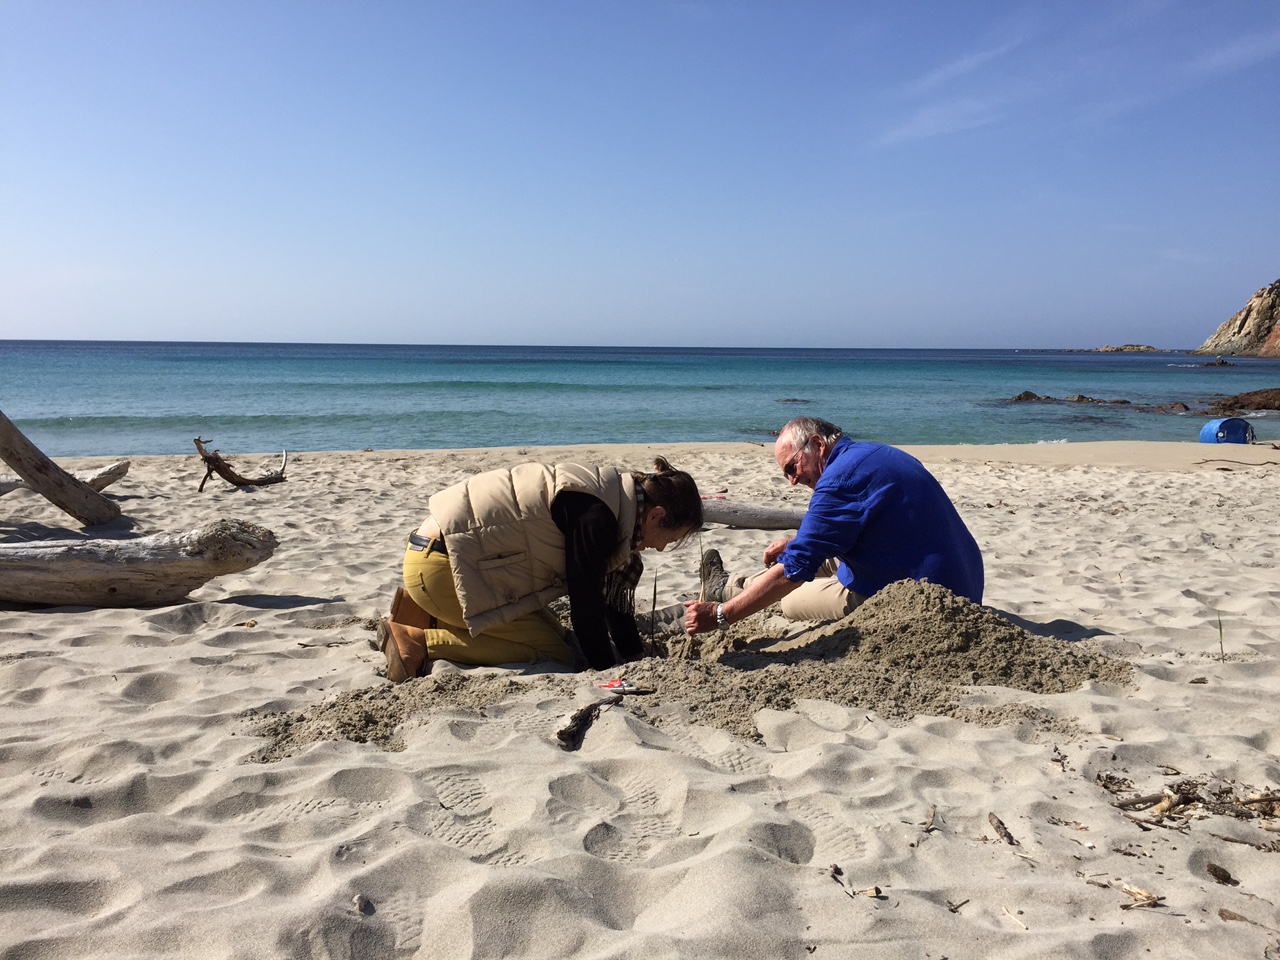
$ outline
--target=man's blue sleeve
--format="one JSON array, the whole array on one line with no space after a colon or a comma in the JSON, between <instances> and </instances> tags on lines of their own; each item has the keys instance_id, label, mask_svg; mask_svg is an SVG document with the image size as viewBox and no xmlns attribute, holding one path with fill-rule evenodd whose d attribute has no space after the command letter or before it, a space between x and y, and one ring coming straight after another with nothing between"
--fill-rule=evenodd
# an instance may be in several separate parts
<instances>
[{"instance_id":1,"label":"man's blue sleeve","mask_svg":"<svg viewBox=\"0 0 1280 960\"><path fill-rule=\"evenodd\" d=\"M864 483L849 485L835 496L820 483L813 495L796 537L791 541L781 558L785 575L793 582L812 581L824 563L835 557L850 553L862 533L871 510L880 497Z\"/></svg>"}]
</instances>

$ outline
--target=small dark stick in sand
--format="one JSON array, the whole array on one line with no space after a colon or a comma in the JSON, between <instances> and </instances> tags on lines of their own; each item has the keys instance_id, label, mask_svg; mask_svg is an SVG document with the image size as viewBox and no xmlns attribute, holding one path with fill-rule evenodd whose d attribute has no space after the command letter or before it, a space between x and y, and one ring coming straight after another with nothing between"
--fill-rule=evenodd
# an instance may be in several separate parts
<instances>
[{"instance_id":1,"label":"small dark stick in sand","mask_svg":"<svg viewBox=\"0 0 1280 960\"><path fill-rule=\"evenodd\" d=\"M1206 872L1216 881L1221 884L1233 886L1239 885L1239 881L1235 878L1224 868L1214 863L1208 863L1206 866Z\"/></svg>"},{"instance_id":2,"label":"small dark stick in sand","mask_svg":"<svg viewBox=\"0 0 1280 960\"><path fill-rule=\"evenodd\" d=\"M1010 845L1019 845L1017 840L1013 836L998 816L992 812L989 815L989 821L1000 838L1006 843Z\"/></svg>"},{"instance_id":3,"label":"small dark stick in sand","mask_svg":"<svg viewBox=\"0 0 1280 960\"><path fill-rule=\"evenodd\" d=\"M657 573L655 570L653 582L653 593L651 603L650 644L652 644L656 638L657 608Z\"/></svg>"}]
</instances>

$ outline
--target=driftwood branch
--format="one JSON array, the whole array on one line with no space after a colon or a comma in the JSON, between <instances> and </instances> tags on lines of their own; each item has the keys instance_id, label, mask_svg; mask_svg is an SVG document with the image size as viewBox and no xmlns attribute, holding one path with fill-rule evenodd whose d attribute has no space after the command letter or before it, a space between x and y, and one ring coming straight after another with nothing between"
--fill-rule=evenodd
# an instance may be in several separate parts
<instances>
[{"instance_id":1,"label":"driftwood branch","mask_svg":"<svg viewBox=\"0 0 1280 960\"><path fill-rule=\"evenodd\" d=\"M737 504L719 498L705 498L702 503L704 521L712 523L716 523L739 528L769 530L787 530L798 529L805 513L803 509L787 507L765 507Z\"/></svg>"},{"instance_id":2,"label":"driftwood branch","mask_svg":"<svg viewBox=\"0 0 1280 960\"><path fill-rule=\"evenodd\" d=\"M240 520L218 520L182 534L162 534L130 540L83 540L37 541L0 544L0 602L46 605L71 605L97 607L157 606L183 602L187 594L215 577L248 569L271 556L278 542L270 530Z\"/></svg>"},{"instance_id":3,"label":"driftwood branch","mask_svg":"<svg viewBox=\"0 0 1280 960\"><path fill-rule=\"evenodd\" d=\"M565 751L575 751L581 746L587 730L597 717L602 707L616 705L622 702L623 696L620 694L598 700L576 711L563 728L557 731L556 736Z\"/></svg>"},{"instance_id":4,"label":"driftwood branch","mask_svg":"<svg viewBox=\"0 0 1280 960\"><path fill-rule=\"evenodd\" d=\"M198 492L202 492L208 479L215 473L230 484L240 487L269 485L286 481L285 470L287 466L287 450L283 452L280 468L255 479L244 477L234 471L219 454L217 450L207 450L204 445L207 441L197 437L194 443L206 467L206 473L198 488Z\"/></svg>"},{"instance_id":5,"label":"driftwood branch","mask_svg":"<svg viewBox=\"0 0 1280 960\"><path fill-rule=\"evenodd\" d=\"M71 474L74 478L96 491L100 491L123 477L128 473L131 461L123 460L92 471L84 471ZM0 497L17 489L30 489L30 485L20 477L0 476Z\"/></svg>"},{"instance_id":6,"label":"driftwood branch","mask_svg":"<svg viewBox=\"0 0 1280 960\"><path fill-rule=\"evenodd\" d=\"M118 518L121 512L119 506L54 463L13 424L4 414L0 411L0 456L30 488L73 517L84 526L95 526Z\"/></svg>"}]
</instances>

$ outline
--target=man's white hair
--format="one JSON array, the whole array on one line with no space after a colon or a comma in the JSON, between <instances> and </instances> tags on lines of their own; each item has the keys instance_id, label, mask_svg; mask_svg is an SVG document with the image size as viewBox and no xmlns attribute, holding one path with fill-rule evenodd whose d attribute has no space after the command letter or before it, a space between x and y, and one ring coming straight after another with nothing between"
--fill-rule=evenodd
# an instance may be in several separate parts
<instances>
[{"instance_id":1,"label":"man's white hair","mask_svg":"<svg viewBox=\"0 0 1280 960\"><path fill-rule=\"evenodd\" d=\"M833 424L820 418L808 417L798 417L783 426L779 432L779 437L793 448L799 448L806 444L812 436L818 435L828 447L832 445L843 436L843 431Z\"/></svg>"}]
</instances>

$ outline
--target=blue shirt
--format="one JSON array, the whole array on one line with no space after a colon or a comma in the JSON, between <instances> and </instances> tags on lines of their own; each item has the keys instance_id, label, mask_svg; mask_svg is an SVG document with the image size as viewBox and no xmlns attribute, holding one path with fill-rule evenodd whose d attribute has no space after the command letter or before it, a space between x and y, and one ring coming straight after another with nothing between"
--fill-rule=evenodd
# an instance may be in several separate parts
<instances>
[{"instance_id":1,"label":"blue shirt","mask_svg":"<svg viewBox=\"0 0 1280 960\"><path fill-rule=\"evenodd\" d=\"M938 481L914 457L891 446L842 438L833 446L797 534L780 557L784 572L790 581L812 581L823 564L832 557L841 561L836 577L849 590L868 597L890 583L903 579L928 580L980 604L985 583L981 551Z\"/></svg>"}]
</instances>

